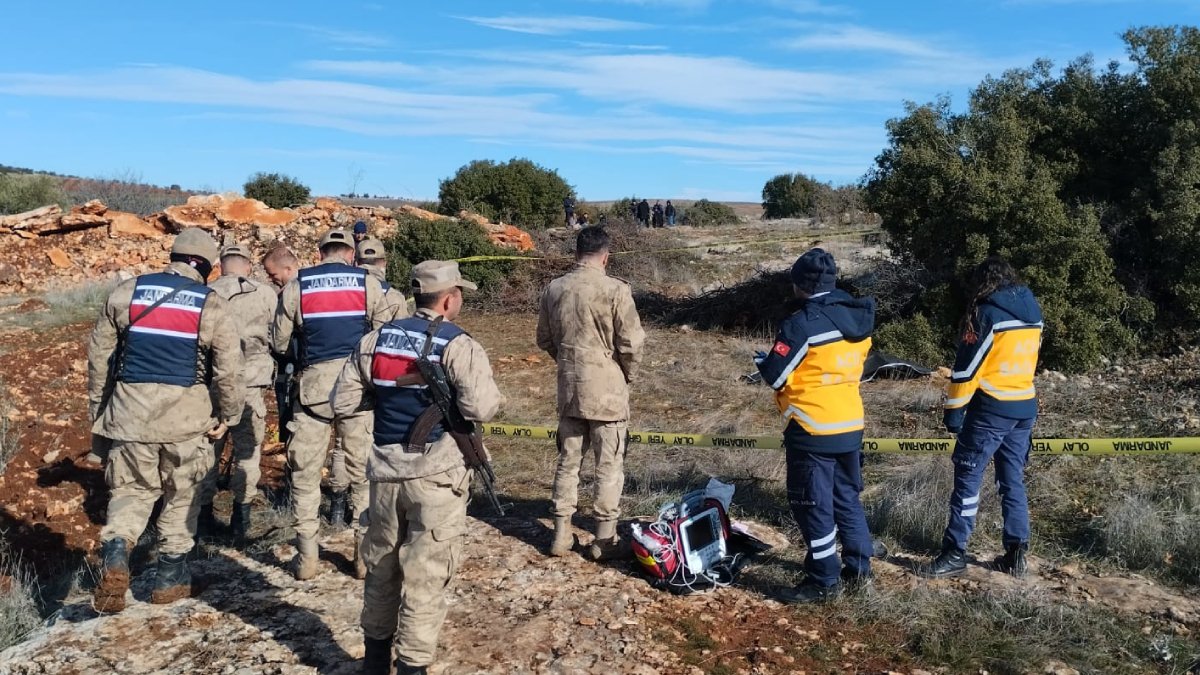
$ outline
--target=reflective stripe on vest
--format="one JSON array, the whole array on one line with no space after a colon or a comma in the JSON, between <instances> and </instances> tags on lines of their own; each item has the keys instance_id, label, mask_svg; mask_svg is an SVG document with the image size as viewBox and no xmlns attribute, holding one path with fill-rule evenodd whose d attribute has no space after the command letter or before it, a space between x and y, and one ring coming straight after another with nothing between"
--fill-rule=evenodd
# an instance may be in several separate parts
<instances>
[{"instance_id":1,"label":"reflective stripe on vest","mask_svg":"<svg viewBox=\"0 0 1200 675\"><path fill-rule=\"evenodd\" d=\"M369 328L367 321L366 271L340 263L327 263L301 270L298 277L300 288L300 310L302 318L302 364L306 366L349 356Z\"/></svg>"},{"instance_id":2,"label":"reflective stripe on vest","mask_svg":"<svg viewBox=\"0 0 1200 675\"><path fill-rule=\"evenodd\" d=\"M398 377L417 372L416 361L425 343L429 320L419 317L408 317L387 323L381 330L372 361L371 374L376 397L374 433L374 442L378 446L408 443L410 430L416 419L434 402L425 385L398 386L395 381ZM442 322L436 335L429 356L430 361L440 363L444 351L449 342L465 332L449 322ZM439 422L424 441L433 442L444 433L444 426Z\"/></svg>"},{"instance_id":3,"label":"reflective stripe on vest","mask_svg":"<svg viewBox=\"0 0 1200 675\"><path fill-rule=\"evenodd\" d=\"M189 387L205 380L207 376L207 364L201 357L198 339L201 316L211 289L177 274L158 273L141 276L137 280L129 310L130 328L120 357L121 363L118 378L126 383L155 383ZM176 292L170 299L147 312L149 308L171 292Z\"/></svg>"}]
</instances>

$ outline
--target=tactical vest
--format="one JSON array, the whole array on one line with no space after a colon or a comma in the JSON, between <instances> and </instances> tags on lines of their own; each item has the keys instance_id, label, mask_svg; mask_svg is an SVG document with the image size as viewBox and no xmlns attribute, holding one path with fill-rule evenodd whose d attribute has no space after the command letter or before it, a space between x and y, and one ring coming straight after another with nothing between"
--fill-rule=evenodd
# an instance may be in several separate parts
<instances>
[{"instance_id":1,"label":"tactical vest","mask_svg":"<svg viewBox=\"0 0 1200 675\"><path fill-rule=\"evenodd\" d=\"M137 279L129 309L130 328L120 353L119 380L128 383L155 383L189 387L208 380L209 370L207 355L199 347L199 327L204 307L212 290L183 276L166 272L143 275ZM147 312L159 299L175 291L170 299Z\"/></svg>"},{"instance_id":2,"label":"tactical vest","mask_svg":"<svg viewBox=\"0 0 1200 675\"><path fill-rule=\"evenodd\" d=\"M327 263L300 270L298 277L300 292L300 310L302 319L300 363L301 367L347 357L352 353L357 344L370 328L367 316L366 271L340 263Z\"/></svg>"},{"instance_id":3,"label":"tactical vest","mask_svg":"<svg viewBox=\"0 0 1200 675\"><path fill-rule=\"evenodd\" d=\"M395 381L398 377L417 372L416 360L424 347L430 320L414 316L390 322L381 329L372 361L372 380L375 387L376 404L374 414L374 443L379 446L409 443L409 430L418 417L434 403L426 385L398 386ZM436 335L429 356L430 361L439 364L447 344L465 332L449 322L442 322ZM438 439L444 432L444 426L440 421L423 442L430 443Z\"/></svg>"}]
</instances>

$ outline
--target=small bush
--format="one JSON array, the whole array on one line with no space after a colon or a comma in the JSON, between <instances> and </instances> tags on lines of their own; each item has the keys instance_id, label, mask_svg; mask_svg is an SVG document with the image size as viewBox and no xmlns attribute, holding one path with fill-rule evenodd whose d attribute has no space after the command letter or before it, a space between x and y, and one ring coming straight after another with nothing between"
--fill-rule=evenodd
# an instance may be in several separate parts
<instances>
[{"instance_id":1,"label":"small bush","mask_svg":"<svg viewBox=\"0 0 1200 675\"><path fill-rule=\"evenodd\" d=\"M931 367L951 363L952 353L944 347L945 341L940 338L930 321L922 314L917 314L907 319L899 319L877 326L873 336L873 345L879 349L900 358Z\"/></svg>"},{"instance_id":2,"label":"small bush","mask_svg":"<svg viewBox=\"0 0 1200 675\"><path fill-rule=\"evenodd\" d=\"M488 160L476 160L460 168L453 177L440 181L438 198L440 213L453 216L464 210L479 213L494 221L512 224L525 229L539 229L559 225L564 222L563 200L575 196L573 188L555 171L542 167L527 159L516 158L501 164Z\"/></svg>"},{"instance_id":3,"label":"small bush","mask_svg":"<svg viewBox=\"0 0 1200 675\"><path fill-rule=\"evenodd\" d=\"M1200 505L1180 502L1174 499L1156 500L1146 495L1130 494L1109 508L1103 517L1100 532L1106 555L1128 569L1137 570L1152 570L1188 583L1200 583Z\"/></svg>"},{"instance_id":4,"label":"small bush","mask_svg":"<svg viewBox=\"0 0 1200 675\"><path fill-rule=\"evenodd\" d=\"M768 219L811 217L816 215L819 199L822 192L832 190L829 186L801 173L777 175L766 182L762 191L763 218Z\"/></svg>"},{"instance_id":5,"label":"small bush","mask_svg":"<svg viewBox=\"0 0 1200 675\"><path fill-rule=\"evenodd\" d=\"M27 174L23 175L0 173L0 214L15 214L53 204L63 204L66 199L60 188L60 182L57 178L41 174Z\"/></svg>"},{"instance_id":6,"label":"small bush","mask_svg":"<svg viewBox=\"0 0 1200 675\"><path fill-rule=\"evenodd\" d=\"M722 203L710 201L706 199L700 199L687 208L683 210L682 223L689 226L698 227L705 227L725 225L738 222L738 217L732 208Z\"/></svg>"},{"instance_id":7,"label":"small bush","mask_svg":"<svg viewBox=\"0 0 1200 675\"><path fill-rule=\"evenodd\" d=\"M6 399L0 399L0 475L4 471L8 463L19 451L19 433L17 427L9 420L9 414L12 410L12 404Z\"/></svg>"},{"instance_id":8,"label":"small bush","mask_svg":"<svg viewBox=\"0 0 1200 675\"><path fill-rule=\"evenodd\" d=\"M244 193L246 197L260 200L272 208L285 208L305 204L310 198L310 189L292 177L276 173L269 173L259 172L250 177L243 187Z\"/></svg>"},{"instance_id":9,"label":"small bush","mask_svg":"<svg viewBox=\"0 0 1200 675\"><path fill-rule=\"evenodd\" d=\"M39 627L41 620L37 602L38 590L36 581L17 556L8 547L0 537L0 651L24 641L32 631Z\"/></svg>"},{"instance_id":10,"label":"small bush","mask_svg":"<svg viewBox=\"0 0 1200 675\"><path fill-rule=\"evenodd\" d=\"M513 255L513 251L499 247L489 240L485 232L475 224L447 219L431 221L405 215L397 215L397 231L386 244L389 252L388 279L408 294L412 266L426 260L448 260L476 256L502 256ZM489 261L460 264L463 277L476 283L484 290L494 289L513 269L514 263L507 261Z\"/></svg>"},{"instance_id":11,"label":"small bush","mask_svg":"<svg viewBox=\"0 0 1200 675\"><path fill-rule=\"evenodd\" d=\"M164 188L144 183L139 173L127 172L110 178L92 179L69 178L62 181L62 189L68 202L72 205L80 205L92 200L99 200L111 209L143 215L147 215L159 212L168 207L186 202L191 193L184 191L177 185Z\"/></svg>"}]
</instances>

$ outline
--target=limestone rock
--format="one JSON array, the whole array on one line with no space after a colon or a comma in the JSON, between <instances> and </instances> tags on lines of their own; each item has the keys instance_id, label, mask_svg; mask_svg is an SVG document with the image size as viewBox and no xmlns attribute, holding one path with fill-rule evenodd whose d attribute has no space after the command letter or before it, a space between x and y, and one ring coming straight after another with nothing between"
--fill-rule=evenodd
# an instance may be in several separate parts
<instances>
[{"instance_id":1,"label":"limestone rock","mask_svg":"<svg viewBox=\"0 0 1200 675\"><path fill-rule=\"evenodd\" d=\"M108 211L108 207L99 200L93 199L82 205L76 206L71 209L72 214L83 214L101 216L105 215Z\"/></svg>"},{"instance_id":2,"label":"limestone rock","mask_svg":"<svg viewBox=\"0 0 1200 675\"><path fill-rule=\"evenodd\" d=\"M0 227L5 227L14 230L27 230L36 232L42 229L51 229L57 225L63 211L58 205L54 204L24 212L0 217Z\"/></svg>"},{"instance_id":3,"label":"limestone rock","mask_svg":"<svg viewBox=\"0 0 1200 675\"><path fill-rule=\"evenodd\" d=\"M437 220L446 218L447 217L409 204L402 204L397 210L405 214L413 216L423 220Z\"/></svg>"},{"instance_id":4,"label":"limestone rock","mask_svg":"<svg viewBox=\"0 0 1200 675\"><path fill-rule=\"evenodd\" d=\"M70 257L66 252L59 248L51 248L45 253L53 265L60 268L70 268L74 266Z\"/></svg>"},{"instance_id":5,"label":"limestone rock","mask_svg":"<svg viewBox=\"0 0 1200 675\"><path fill-rule=\"evenodd\" d=\"M277 226L287 225L296 219L297 213L288 210L272 209L259 200L240 198L223 202L215 211L216 219L224 226L242 225Z\"/></svg>"},{"instance_id":6,"label":"limestone rock","mask_svg":"<svg viewBox=\"0 0 1200 675\"><path fill-rule=\"evenodd\" d=\"M108 231L109 236L115 238L122 237L155 239L166 234L166 230L162 223L157 219L144 220L136 215L124 212L111 211L107 214L110 219Z\"/></svg>"}]
</instances>

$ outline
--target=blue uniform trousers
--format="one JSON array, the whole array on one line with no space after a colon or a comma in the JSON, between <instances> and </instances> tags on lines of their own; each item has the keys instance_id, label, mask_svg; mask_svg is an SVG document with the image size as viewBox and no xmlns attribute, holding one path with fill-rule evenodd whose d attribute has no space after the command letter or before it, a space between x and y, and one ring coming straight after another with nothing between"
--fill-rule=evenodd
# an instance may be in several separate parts
<instances>
[{"instance_id":1,"label":"blue uniform trousers","mask_svg":"<svg viewBox=\"0 0 1200 675\"><path fill-rule=\"evenodd\" d=\"M793 447L785 436L787 464L787 489L789 502L806 541L805 569L811 582L827 587L835 585L839 577L840 567L836 547L839 540L842 546L842 560L848 575L869 575L873 544L860 498L863 485L861 469L862 461L861 449L835 454L822 454Z\"/></svg>"},{"instance_id":2,"label":"blue uniform trousers","mask_svg":"<svg viewBox=\"0 0 1200 675\"><path fill-rule=\"evenodd\" d=\"M950 517L943 539L943 547L964 550L975 524L984 472L988 463L994 458L996 479L1000 495L1004 527L1003 542L1006 546L1028 542L1030 530L1024 470L1029 457L1034 419L1012 419L968 410L952 456L955 474L954 487L950 500Z\"/></svg>"}]
</instances>

